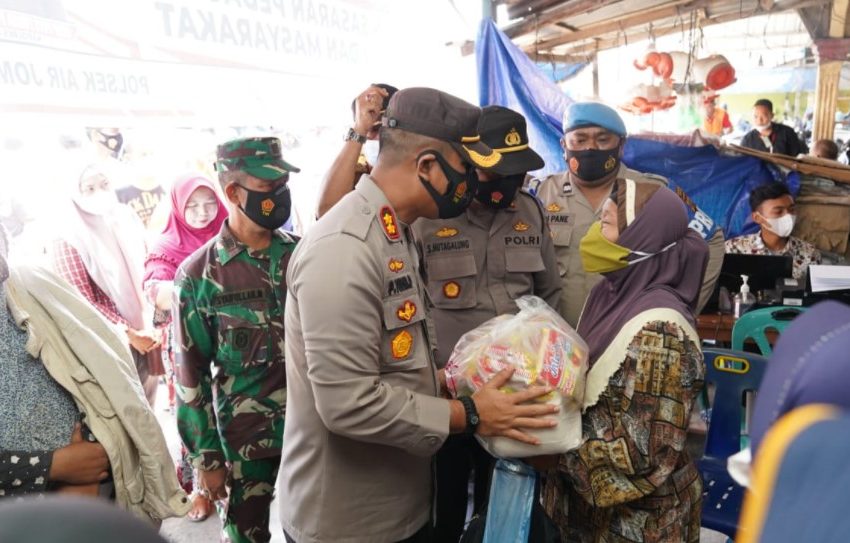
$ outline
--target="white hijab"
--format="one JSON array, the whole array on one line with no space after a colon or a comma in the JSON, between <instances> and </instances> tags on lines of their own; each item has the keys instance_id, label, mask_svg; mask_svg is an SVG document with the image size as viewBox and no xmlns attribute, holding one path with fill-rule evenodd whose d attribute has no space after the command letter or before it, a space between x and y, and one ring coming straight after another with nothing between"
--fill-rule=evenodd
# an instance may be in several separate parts
<instances>
[{"instance_id":1,"label":"white hijab","mask_svg":"<svg viewBox=\"0 0 850 543\"><path fill-rule=\"evenodd\" d=\"M115 304L120 314L134 329L142 329L145 325L145 305L142 289L142 282L146 252L145 231L142 222L129 206L119 203L116 197L113 205L101 210L87 209L86 200L80 193L79 185L82 180L99 173L105 175L102 168L93 165L86 168L80 177L71 198L69 219L63 228L62 238L78 252L89 275Z\"/></svg>"}]
</instances>

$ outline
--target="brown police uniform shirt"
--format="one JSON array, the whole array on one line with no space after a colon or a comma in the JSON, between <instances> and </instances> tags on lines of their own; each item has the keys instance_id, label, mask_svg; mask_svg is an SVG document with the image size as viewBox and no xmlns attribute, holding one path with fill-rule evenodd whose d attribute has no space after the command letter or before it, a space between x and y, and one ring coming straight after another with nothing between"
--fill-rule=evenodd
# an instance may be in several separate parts
<instances>
[{"instance_id":1,"label":"brown police uniform shirt","mask_svg":"<svg viewBox=\"0 0 850 543\"><path fill-rule=\"evenodd\" d=\"M535 295L542 298L557 311L561 296L561 282L552 238L540 204L528 193L522 191L517 194L514 206L499 211L476 203L457 218L446 220L418 219L412 227L421 257L437 335L437 365L445 367L455 345L462 335L497 315L517 313L518 309L514 301L524 295Z\"/></svg>"},{"instance_id":2,"label":"brown police uniform shirt","mask_svg":"<svg viewBox=\"0 0 850 543\"><path fill-rule=\"evenodd\" d=\"M598 274L589 274L584 271L579 251L579 243L592 224L600 218L602 208L593 209L581 191L572 185L567 171L548 176L539 181L535 180L531 183L539 183L536 189L536 194L542 205L553 238L559 274L562 281L560 312L564 319L575 328L587 297L591 289L602 277Z\"/></svg>"},{"instance_id":3,"label":"brown police uniform shirt","mask_svg":"<svg viewBox=\"0 0 850 543\"><path fill-rule=\"evenodd\" d=\"M369 176L364 175L355 189L332 208L299 243L289 266L285 328L286 332L287 416L279 481L282 527L298 543L334 541L356 542L399 541L412 535L429 521L432 496L431 458L449 434L449 402L440 398L423 285L419 277L416 251L407 226L399 221L383 193Z\"/></svg>"}]
</instances>

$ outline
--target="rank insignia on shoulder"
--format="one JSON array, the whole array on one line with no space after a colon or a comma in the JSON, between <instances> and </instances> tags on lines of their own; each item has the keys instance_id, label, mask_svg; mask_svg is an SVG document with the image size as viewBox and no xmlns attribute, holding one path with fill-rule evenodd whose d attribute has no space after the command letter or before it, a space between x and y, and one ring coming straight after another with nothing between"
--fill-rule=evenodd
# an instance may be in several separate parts
<instances>
[{"instance_id":1,"label":"rank insignia on shoulder","mask_svg":"<svg viewBox=\"0 0 850 543\"><path fill-rule=\"evenodd\" d=\"M394 241L400 239L400 234L397 220L394 211L388 206L381 207L380 214L381 224L384 231L389 240Z\"/></svg>"},{"instance_id":2,"label":"rank insignia on shoulder","mask_svg":"<svg viewBox=\"0 0 850 543\"><path fill-rule=\"evenodd\" d=\"M458 229L449 227L444 227L435 232L435 236L442 238L451 237L455 236L459 233Z\"/></svg>"},{"instance_id":3,"label":"rank insignia on shoulder","mask_svg":"<svg viewBox=\"0 0 850 543\"><path fill-rule=\"evenodd\" d=\"M513 229L516 231L521 232L527 231L530 227L529 225L521 221L519 221L513 225Z\"/></svg>"},{"instance_id":4,"label":"rank insignia on shoulder","mask_svg":"<svg viewBox=\"0 0 850 543\"><path fill-rule=\"evenodd\" d=\"M390 271L397 273L403 270L405 266L403 261L395 258L391 258L388 263L388 267Z\"/></svg>"},{"instance_id":5,"label":"rank insignia on shoulder","mask_svg":"<svg viewBox=\"0 0 850 543\"><path fill-rule=\"evenodd\" d=\"M392 358L399 360L407 357L412 349L413 343L413 337L407 330L403 330L396 335L391 341Z\"/></svg>"},{"instance_id":6,"label":"rank insignia on shoulder","mask_svg":"<svg viewBox=\"0 0 850 543\"><path fill-rule=\"evenodd\" d=\"M570 182L566 182L563 186L563 194L570 194L574 191Z\"/></svg>"},{"instance_id":7,"label":"rank insignia on shoulder","mask_svg":"<svg viewBox=\"0 0 850 543\"><path fill-rule=\"evenodd\" d=\"M450 299L454 299L458 297L460 293L461 289L460 285L454 281L448 281L443 286L443 293L446 298Z\"/></svg>"},{"instance_id":8,"label":"rank insignia on shoulder","mask_svg":"<svg viewBox=\"0 0 850 543\"><path fill-rule=\"evenodd\" d=\"M396 313L398 318L406 322L410 322L415 315L416 315L417 309L415 304L409 300L406 300L398 309Z\"/></svg>"},{"instance_id":9,"label":"rank insignia on shoulder","mask_svg":"<svg viewBox=\"0 0 850 543\"><path fill-rule=\"evenodd\" d=\"M561 206L556 203L553 203L546 207L547 212L556 213L562 210Z\"/></svg>"}]
</instances>

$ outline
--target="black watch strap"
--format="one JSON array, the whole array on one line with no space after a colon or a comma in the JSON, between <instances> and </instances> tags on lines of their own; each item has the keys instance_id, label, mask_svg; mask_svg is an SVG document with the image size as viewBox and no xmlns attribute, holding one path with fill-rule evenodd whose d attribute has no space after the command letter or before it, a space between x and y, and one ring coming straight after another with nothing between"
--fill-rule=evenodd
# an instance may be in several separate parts
<instances>
[{"instance_id":1,"label":"black watch strap","mask_svg":"<svg viewBox=\"0 0 850 543\"><path fill-rule=\"evenodd\" d=\"M367 137L359 134L352 128L349 129L344 139L346 141L356 141L362 145L367 142Z\"/></svg>"},{"instance_id":2,"label":"black watch strap","mask_svg":"<svg viewBox=\"0 0 850 543\"><path fill-rule=\"evenodd\" d=\"M474 401L470 396L461 396L457 398L464 406L466 418L466 426L465 433L470 435L475 433L478 427L480 420Z\"/></svg>"}]
</instances>

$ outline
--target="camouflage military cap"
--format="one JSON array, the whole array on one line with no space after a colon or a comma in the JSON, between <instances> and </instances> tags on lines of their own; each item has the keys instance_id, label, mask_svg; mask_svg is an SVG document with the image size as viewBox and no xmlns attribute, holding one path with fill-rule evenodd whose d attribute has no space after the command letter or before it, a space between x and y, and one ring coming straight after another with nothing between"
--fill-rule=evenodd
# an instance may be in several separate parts
<instances>
[{"instance_id":1,"label":"camouflage military cap","mask_svg":"<svg viewBox=\"0 0 850 543\"><path fill-rule=\"evenodd\" d=\"M285 176L292 172L300 172L300 169L283 160L280 139L273 137L254 137L230 140L218 146L215 167L217 172L232 171L243 171L250 175L260 179L273 181Z\"/></svg>"}]
</instances>

